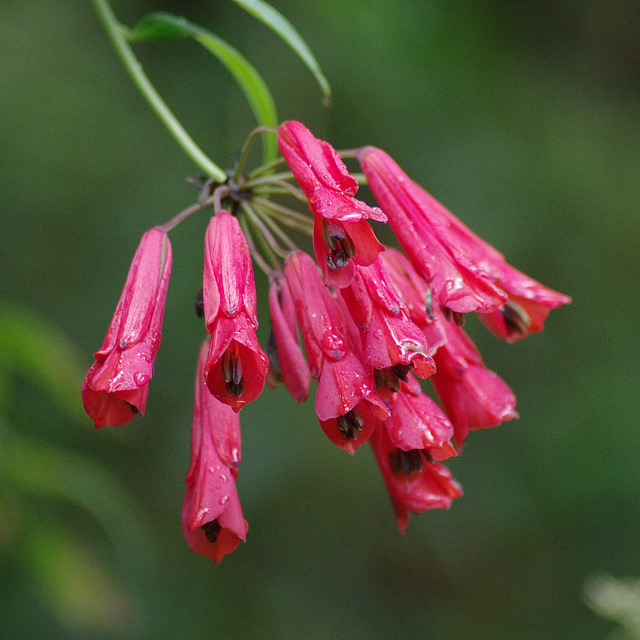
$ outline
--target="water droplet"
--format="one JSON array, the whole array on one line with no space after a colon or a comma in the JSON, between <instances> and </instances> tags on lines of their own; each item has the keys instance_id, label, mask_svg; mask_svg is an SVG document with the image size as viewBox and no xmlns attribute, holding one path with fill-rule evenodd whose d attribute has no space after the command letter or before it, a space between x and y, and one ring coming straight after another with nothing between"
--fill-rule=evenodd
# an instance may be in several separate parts
<instances>
[{"instance_id":1,"label":"water droplet","mask_svg":"<svg viewBox=\"0 0 640 640\"><path fill-rule=\"evenodd\" d=\"M219 498L218 502L220 506L224 506L228 501L230 496L226 495Z\"/></svg>"},{"instance_id":2,"label":"water droplet","mask_svg":"<svg viewBox=\"0 0 640 640\"><path fill-rule=\"evenodd\" d=\"M343 338L329 330L322 336L321 345L324 352L333 359L338 360L345 356L347 348L346 344Z\"/></svg>"},{"instance_id":3,"label":"water droplet","mask_svg":"<svg viewBox=\"0 0 640 640\"><path fill-rule=\"evenodd\" d=\"M134 380L136 384L140 387L145 385L149 382L150 378L149 374L141 372L137 372L139 373L134 374Z\"/></svg>"}]
</instances>

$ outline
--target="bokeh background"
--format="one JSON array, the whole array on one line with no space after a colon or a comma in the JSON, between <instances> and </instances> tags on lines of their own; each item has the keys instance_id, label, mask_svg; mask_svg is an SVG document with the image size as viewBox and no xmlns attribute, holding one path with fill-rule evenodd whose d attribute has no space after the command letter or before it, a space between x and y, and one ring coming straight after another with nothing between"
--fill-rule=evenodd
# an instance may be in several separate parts
<instances>
[{"instance_id":1,"label":"bokeh background","mask_svg":"<svg viewBox=\"0 0 640 640\"><path fill-rule=\"evenodd\" d=\"M129 26L153 9L171 11L205 25L240 49L264 73L283 119L298 118L339 149L374 143L390 152L411 175L525 272L574 298L572 306L552 312L544 332L514 345L502 344L472 320L467 324L487 363L510 384L517 396L520 420L470 436L462 456L448 464L466 492L449 510L416 515L401 539L373 457L364 446L353 458L331 445L314 420L312 403L297 407L280 388L242 410L243 452L239 490L250 528L247 542L218 566L191 552L182 535L180 511L188 462L195 357L204 332L192 306L200 282L205 215L193 217L173 231L174 265L160 350L146 414L125 426L96 431L80 407L80 383L102 341L141 234L192 203L197 194L184 180L198 172L163 129L125 75L89 2L3 0L0 7L0 636L4 638L262 638L601 639L615 631L615 624L598 616L587 606L585 592L594 576L640 577L639 285L640 197L640 6L635 0L515 1L501 0L272 0L308 41L334 88L333 107L325 109L311 75L276 36L229 1L114 0L114 11ZM149 75L189 131L218 164L230 167L254 122L241 94L224 69L193 42L136 47ZM268 316L262 295L260 337L266 337ZM259 296L265 292L265 279L258 273Z\"/></svg>"}]
</instances>

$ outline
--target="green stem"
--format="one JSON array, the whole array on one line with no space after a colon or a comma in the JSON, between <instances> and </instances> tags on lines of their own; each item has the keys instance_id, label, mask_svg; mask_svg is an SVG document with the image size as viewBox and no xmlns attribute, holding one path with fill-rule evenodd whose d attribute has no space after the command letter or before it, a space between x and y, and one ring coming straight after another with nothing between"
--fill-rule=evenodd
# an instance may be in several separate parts
<instances>
[{"instance_id":1,"label":"green stem","mask_svg":"<svg viewBox=\"0 0 640 640\"><path fill-rule=\"evenodd\" d=\"M184 129L155 89L143 70L141 65L125 38L123 26L118 22L107 0L91 0L116 51L127 71L135 84L157 115L185 152L206 175L220 182L224 182L228 179L226 173L208 158Z\"/></svg>"}]
</instances>

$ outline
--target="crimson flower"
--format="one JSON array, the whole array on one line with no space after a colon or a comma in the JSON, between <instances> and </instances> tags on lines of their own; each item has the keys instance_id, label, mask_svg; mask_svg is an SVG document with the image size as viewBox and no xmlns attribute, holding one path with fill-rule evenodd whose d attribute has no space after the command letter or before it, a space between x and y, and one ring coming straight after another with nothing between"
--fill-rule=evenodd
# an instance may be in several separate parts
<instances>
[{"instance_id":1,"label":"crimson flower","mask_svg":"<svg viewBox=\"0 0 640 640\"><path fill-rule=\"evenodd\" d=\"M386 416L386 409L373 393L375 385L371 368L363 363L359 347L353 340L348 318L344 316L340 306L324 283L316 265L310 256L301 251L289 255L285 264L285 277L291 293L307 356L311 375L318 383L315 400L315 409L324 430L332 441L351 453L367 439L371 430L365 427L365 419L362 413Z\"/></svg>"},{"instance_id":2,"label":"crimson flower","mask_svg":"<svg viewBox=\"0 0 640 640\"><path fill-rule=\"evenodd\" d=\"M419 327L410 320L408 310L385 268L383 263L380 259L368 267L356 267L354 279L348 286L339 291L354 322L359 329L365 363L373 367L377 387L385 386L396 392L400 389L400 380L406 380L408 372L412 371L420 378L426 378L434 372L435 366L427 345L424 334Z\"/></svg>"},{"instance_id":3,"label":"crimson flower","mask_svg":"<svg viewBox=\"0 0 640 640\"><path fill-rule=\"evenodd\" d=\"M96 429L107 425L120 425L130 421L137 413L144 414L148 392L148 386L152 376L155 358L160 345L163 315L172 263L171 245L166 232L159 226L144 233L132 262L124 288L102 346L94 355L96 361L87 373L82 386L82 398L85 411L94 421Z\"/></svg>"},{"instance_id":4,"label":"crimson flower","mask_svg":"<svg viewBox=\"0 0 640 640\"><path fill-rule=\"evenodd\" d=\"M570 302L570 298L544 286L508 265L500 253L473 233L457 218L405 174L387 153L372 147L359 149L358 158L374 196L388 217L390 226L416 270L426 279L433 290L434 303L455 313L480 312L486 325L499 336L512 341L541 330L550 309Z\"/></svg>"},{"instance_id":5,"label":"crimson flower","mask_svg":"<svg viewBox=\"0 0 640 640\"><path fill-rule=\"evenodd\" d=\"M203 286L203 298L206 327L211 336L209 356L205 369L205 375L208 388L217 398L237 411L245 404L256 399L262 392L268 367L268 359L258 342L255 331L258 326L256 311L256 293L250 252L237 219L226 211L221 211L211 219L205 235L205 256Z\"/></svg>"},{"instance_id":6,"label":"crimson flower","mask_svg":"<svg viewBox=\"0 0 640 640\"><path fill-rule=\"evenodd\" d=\"M309 206L314 216L313 243L317 261L321 268L326 282L341 287L348 285L354 274L353 263L365 266L372 264L384 247L380 244L366 219L386 223L387 217L380 209L369 206L354 197L358 189L358 183L349 172L340 157L330 144L314 137L302 123L289 120L278 127L278 145L284 158L309 202Z\"/></svg>"},{"instance_id":7,"label":"crimson flower","mask_svg":"<svg viewBox=\"0 0 640 640\"><path fill-rule=\"evenodd\" d=\"M441 314L436 317L439 328L444 333L444 345L439 348L434 357L436 364L436 373L430 378L447 414L453 425L456 443L461 446L470 431L499 425L502 421L507 421L518 417L515 407L516 399L508 385L496 374L485 367L477 349L464 330L453 322L444 321Z\"/></svg>"},{"instance_id":8,"label":"crimson flower","mask_svg":"<svg viewBox=\"0 0 640 640\"><path fill-rule=\"evenodd\" d=\"M400 532L403 536L411 513L419 513L434 508L448 509L455 498L462 495L462 488L452 477L450 472L444 465L431 462L424 452L417 449L405 451L394 446L382 422L379 422L369 441L377 461L394 509Z\"/></svg>"},{"instance_id":9,"label":"crimson flower","mask_svg":"<svg viewBox=\"0 0 640 640\"><path fill-rule=\"evenodd\" d=\"M244 519L236 488L237 466L240 460L240 425L238 413L214 397L206 387L204 372L209 347L207 338L202 344L197 366L191 446L191 463L186 479L187 487L183 502L182 519L185 538L193 551L211 558L217 564L225 555L236 549L240 540L245 540L248 526Z\"/></svg>"},{"instance_id":10,"label":"crimson flower","mask_svg":"<svg viewBox=\"0 0 640 640\"><path fill-rule=\"evenodd\" d=\"M270 274L269 304L272 326L272 341L267 349L270 363L269 375L267 379L271 387L275 387L278 381L282 381L293 397L298 402L302 402L308 397L310 382L310 372L299 345L297 325L293 300L287 283L282 272L275 271Z\"/></svg>"}]
</instances>

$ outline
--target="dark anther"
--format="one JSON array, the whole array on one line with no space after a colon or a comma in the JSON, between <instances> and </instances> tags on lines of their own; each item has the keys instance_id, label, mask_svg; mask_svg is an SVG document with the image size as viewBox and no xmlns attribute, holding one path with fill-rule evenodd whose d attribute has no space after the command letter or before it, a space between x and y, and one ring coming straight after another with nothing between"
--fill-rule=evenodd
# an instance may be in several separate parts
<instances>
[{"instance_id":1,"label":"dark anther","mask_svg":"<svg viewBox=\"0 0 640 640\"><path fill-rule=\"evenodd\" d=\"M374 370L374 379L377 389L385 386L394 392L400 391L401 386L399 381L408 382L408 373L414 369L414 363L405 364L399 363L387 368Z\"/></svg>"},{"instance_id":2,"label":"dark anther","mask_svg":"<svg viewBox=\"0 0 640 640\"><path fill-rule=\"evenodd\" d=\"M362 428L363 424L363 420L358 411L354 409L337 418L338 425L341 432L347 439L357 439Z\"/></svg>"},{"instance_id":3,"label":"dark anther","mask_svg":"<svg viewBox=\"0 0 640 640\"><path fill-rule=\"evenodd\" d=\"M244 391L244 382L241 361L237 353L235 348L231 347L226 350L221 359L221 365L222 375L226 385L227 393L232 396L241 397Z\"/></svg>"},{"instance_id":4,"label":"dark anther","mask_svg":"<svg viewBox=\"0 0 640 640\"><path fill-rule=\"evenodd\" d=\"M217 518L202 525L201 527L204 531L208 541L213 544L217 542L217 540L222 528Z\"/></svg>"},{"instance_id":5,"label":"dark anther","mask_svg":"<svg viewBox=\"0 0 640 640\"><path fill-rule=\"evenodd\" d=\"M502 313L506 327L510 333L517 333L523 335L525 334L530 323L530 319L527 313L517 304L509 301L499 309Z\"/></svg>"},{"instance_id":6,"label":"dark anther","mask_svg":"<svg viewBox=\"0 0 640 640\"><path fill-rule=\"evenodd\" d=\"M340 249L333 252L334 260L335 264L339 269L344 267L348 264L349 256L344 249Z\"/></svg>"},{"instance_id":7,"label":"dark anther","mask_svg":"<svg viewBox=\"0 0 640 640\"><path fill-rule=\"evenodd\" d=\"M429 463L433 463L434 461L433 457L432 456L427 449L423 449L422 452L422 454Z\"/></svg>"},{"instance_id":8,"label":"dark anther","mask_svg":"<svg viewBox=\"0 0 640 640\"><path fill-rule=\"evenodd\" d=\"M415 366L413 362L409 362L411 363L405 364L399 363L391 367L394 374L402 381L406 383L408 382L408 374L413 370Z\"/></svg>"},{"instance_id":9,"label":"dark anther","mask_svg":"<svg viewBox=\"0 0 640 640\"><path fill-rule=\"evenodd\" d=\"M463 327L465 323L464 315L460 312L453 311L447 307L440 307L442 313L445 320L448 322L453 318L456 325L460 327Z\"/></svg>"},{"instance_id":10,"label":"dark anther","mask_svg":"<svg viewBox=\"0 0 640 640\"><path fill-rule=\"evenodd\" d=\"M429 321L433 322L434 320L433 298L432 294L432 290L429 288L427 293L425 297L425 308Z\"/></svg>"},{"instance_id":11,"label":"dark anther","mask_svg":"<svg viewBox=\"0 0 640 640\"><path fill-rule=\"evenodd\" d=\"M354 257L356 252L355 245L353 241L345 229L341 225L323 220L323 234L330 252L327 258L327 266L334 271L345 267L348 263L349 259Z\"/></svg>"},{"instance_id":12,"label":"dark anther","mask_svg":"<svg viewBox=\"0 0 640 640\"><path fill-rule=\"evenodd\" d=\"M414 449L408 451L404 451L400 449L396 449L389 453L389 460L392 470L396 473L402 472L406 475L410 475L415 471L421 471L423 467L423 464L420 450Z\"/></svg>"},{"instance_id":13,"label":"dark anther","mask_svg":"<svg viewBox=\"0 0 640 640\"><path fill-rule=\"evenodd\" d=\"M201 287L197 294L195 302L195 307L196 313L198 317L203 318L204 316L203 288Z\"/></svg>"},{"instance_id":14,"label":"dark anther","mask_svg":"<svg viewBox=\"0 0 640 640\"><path fill-rule=\"evenodd\" d=\"M386 387L392 391L397 392L400 390L400 382L398 378L394 373L391 368L387 368L383 369L374 369L374 380L377 388Z\"/></svg>"},{"instance_id":15,"label":"dark anther","mask_svg":"<svg viewBox=\"0 0 640 640\"><path fill-rule=\"evenodd\" d=\"M134 405L130 403L125 401L129 406L132 413L135 415L139 413L139 408Z\"/></svg>"}]
</instances>

